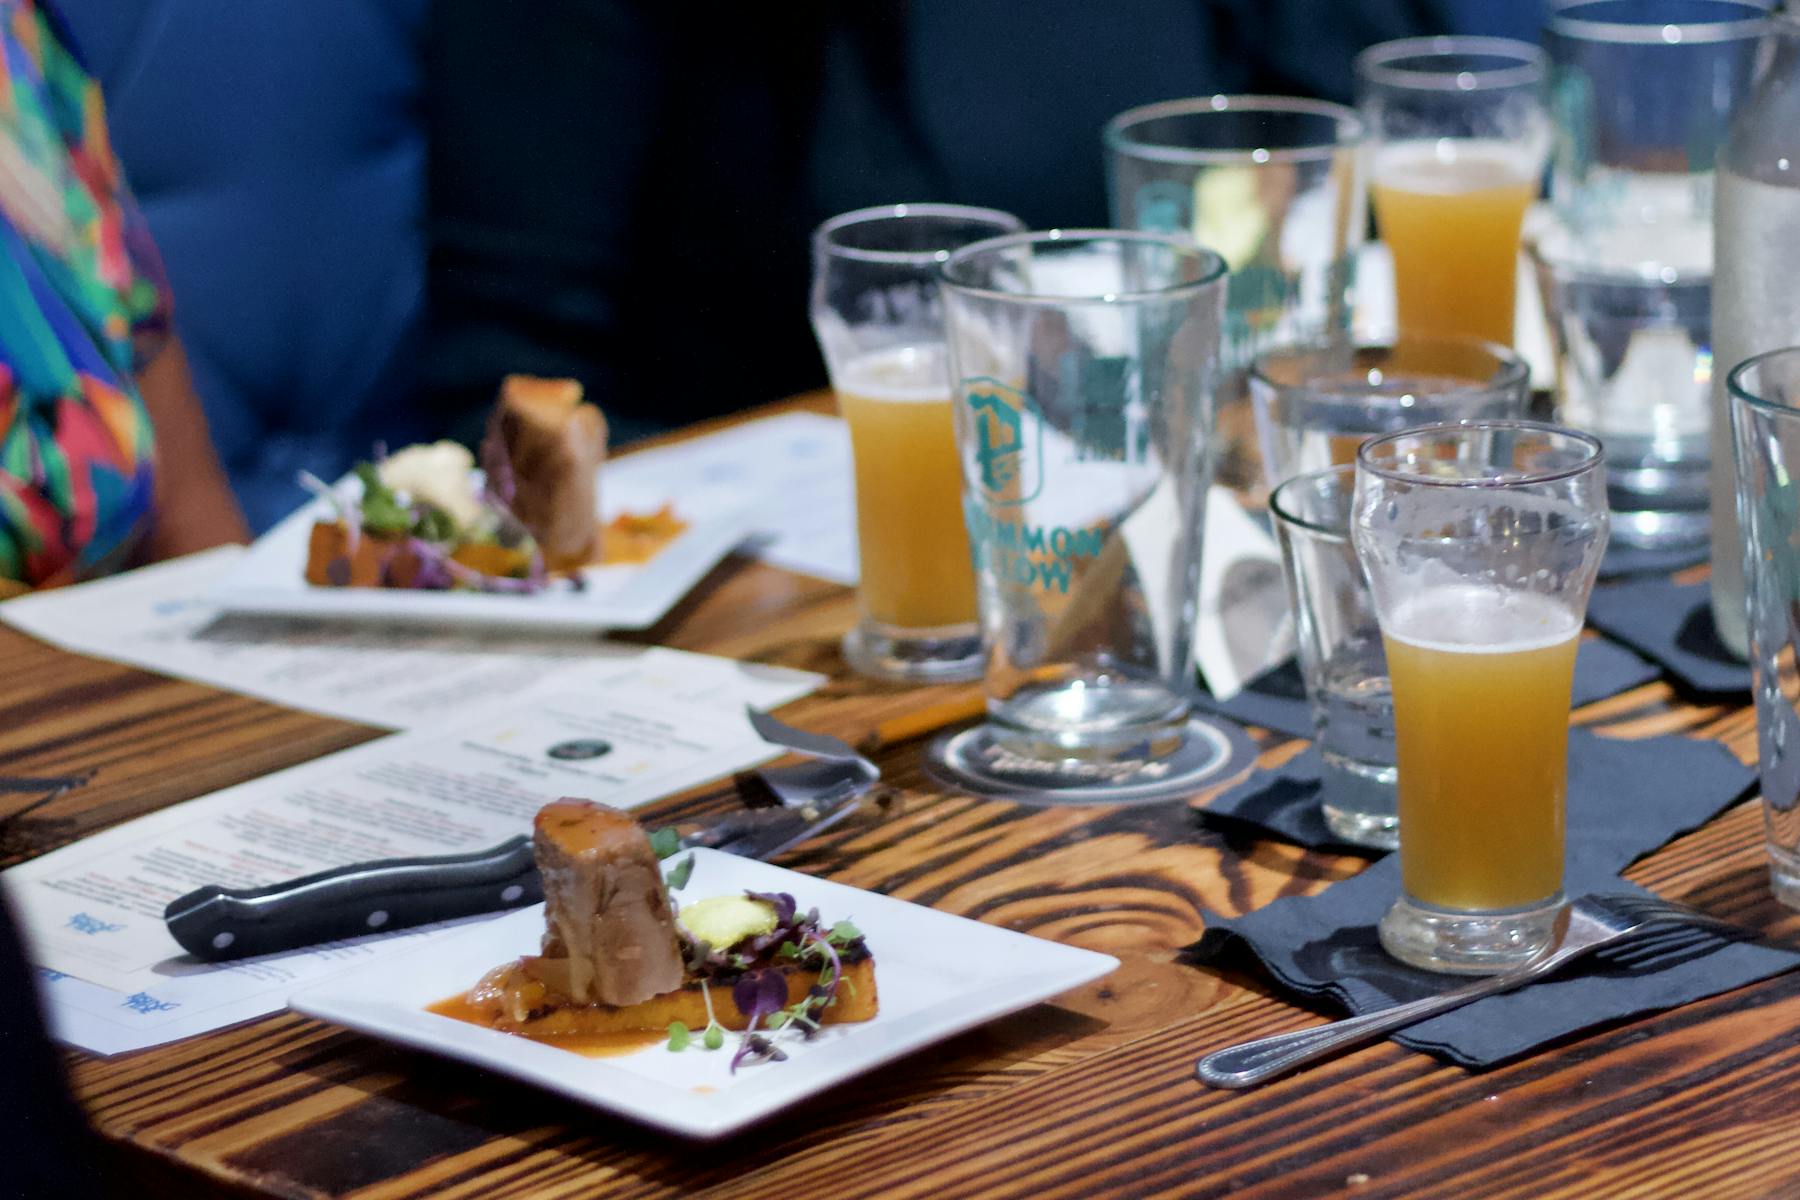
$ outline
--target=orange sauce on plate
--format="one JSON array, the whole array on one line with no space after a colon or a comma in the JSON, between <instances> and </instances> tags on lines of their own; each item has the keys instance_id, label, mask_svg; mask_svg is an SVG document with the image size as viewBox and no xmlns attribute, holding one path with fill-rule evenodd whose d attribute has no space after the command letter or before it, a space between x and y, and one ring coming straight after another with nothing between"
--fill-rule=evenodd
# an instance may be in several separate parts
<instances>
[{"instance_id":1,"label":"orange sauce on plate","mask_svg":"<svg viewBox=\"0 0 1800 1200\"><path fill-rule=\"evenodd\" d=\"M598 1034L534 1035L498 1028L487 1015L468 1003L464 995L458 994L426 1006L426 1011L455 1020L517 1036L584 1056L596 1058L621 1056L661 1043L666 1039L666 1032L653 1030L635 1030Z\"/></svg>"}]
</instances>

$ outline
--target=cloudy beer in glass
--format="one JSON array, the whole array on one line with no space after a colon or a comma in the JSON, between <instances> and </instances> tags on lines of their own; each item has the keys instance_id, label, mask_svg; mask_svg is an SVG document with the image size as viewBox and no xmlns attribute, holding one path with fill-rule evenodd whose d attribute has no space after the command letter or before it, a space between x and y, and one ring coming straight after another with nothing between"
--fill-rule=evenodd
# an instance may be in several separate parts
<instances>
[{"instance_id":1,"label":"cloudy beer in glass","mask_svg":"<svg viewBox=\"0 0 1800 1200\"><path fill-rule=\"evenodd\" d=\"M957 451L943 344L901 346L861 356L845 365L836 387L840 411L849 427L853 447L858 536L861 553L860 605L872 620L897 628L924 629L972 624L976 618L975 582L961 502L961 466Z\"/></svg>"},{"instance_id":2,"label":"cloudy beer in glass","mask_svg":"<svg viewBox=\"0 0 1800 1200\"><path fill-rule=\"evenodd\" d=\"M1395 708L1403 884L1407 895L1437 908L1474 911L1515 909L1543 902L1560 891L1563 868L1566 741L1573 672L1581 619L1554 601L1462 585L1446 585L1421 592L1396 606L1384 639Z\"/></svg>"},{"instance_id":3,"label":"cloudy beer in glass","mask_svg":"<svg viewBox=\"0 0 1800 1200\"><path fill-rule=\"evenodd\" d=\"M1546 57L1537 46L1505 38L1440 37L1399 40L1367 48L1355 59L1358 105L1369 127L1372 148L1371 191L1379 233L1392 252L1398 325L1401 332L1468 336L1511 345L1522 222L1543 173L1550 145L1550 125L1542 94Z\"/></svg>"},{"instance_id":4,"label":"cloudy beer in glass","mask_svg":"<svg viewBox=\"0 0 1800 1200\"><path fill-rule=\"evenodd\" d=\"M846 660L863 675L898 681L932 682L978 678L983 666L971 555L961 507L961 467L955 440L943 319L937 273L948 253L968 243L1023 229L1016 217L993 210L934 204L899 204L849 212L827 221L815 232L811 317L851 437L860 559L859 622L843 641Z\"/></svg>"},{"instance_id":5,"label":"cloudy beer in glass","mask_svg":"<svg viewBox=\"0 0 1800 1200\"><path fill-rule=\"evenodd\" d=\"M1479 420L1405 430L1372 439L1358 450L1351 533L1380 621L1394 705L1402 890L1378 927L1382 946L1402 962L1437 972L1490 973L1516 966L1547 945L1563 899L1567 729L1577 641L1609 528L1600 442L1561 427L1515 420Z\"/></svg>"}]
</instances>

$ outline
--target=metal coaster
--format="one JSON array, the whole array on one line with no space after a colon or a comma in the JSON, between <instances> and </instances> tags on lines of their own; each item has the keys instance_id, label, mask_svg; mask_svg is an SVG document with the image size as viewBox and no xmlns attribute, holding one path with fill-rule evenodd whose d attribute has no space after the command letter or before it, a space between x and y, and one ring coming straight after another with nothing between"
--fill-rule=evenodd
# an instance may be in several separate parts
<instances>
[{"instance_id":1,"label":"metal coaster","mask_svg":"<svg viewBox=\"0 0 1800 1200\"><path fill-rule=\"evenodd\" d=\"M1076 761L1049 762L1020 758L994 744L987 724L936 739L927 754L928 771L941 783L980 796L1038 805L1138 805L1186 799L1201 789L1224 781L1255 763L1257 746L1237 725L1195 716L1186 723L1180 747L1169 758L1132 764Z\"/></svg>"}]
</instances>

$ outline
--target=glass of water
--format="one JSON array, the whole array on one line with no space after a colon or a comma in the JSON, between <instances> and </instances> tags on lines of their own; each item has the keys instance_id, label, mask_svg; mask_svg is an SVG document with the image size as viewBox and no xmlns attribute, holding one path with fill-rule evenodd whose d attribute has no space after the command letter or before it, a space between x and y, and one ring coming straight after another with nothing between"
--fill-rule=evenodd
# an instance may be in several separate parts
<instances>
[{"instance_id":1,"label":"glass of water","mask_svg":"<svg viewBox=\"0 0 1800 1200\"><path fill-rule=\"evenodd\" d=\"M1800 348L1788 348L1751 357L1728 375L1735 445L1738 512L1747 536L1743 559L1748 596L1750 657L1753 673L1766 839L1774 895L1785 905L1800 909L1800 656L1800 629L1793 614L1800 610Z\"/></svg>"},{"instance_id":2,"label":"glass of water","mask_svg":"<svg viewBox=\"0 0 1800 1200\"><path fill-rule=\"evenodd\" d=\"M1321 807L1326 824L1336 836L1350 843L1389 850L1399 846L1393 706L1381 631L1366 581L1351 541L1350 521L1354 496L1354 464L1293 476L1274 490L1269 501L1281 547L1296 632L1298 657L1323 763Z\"/></svg>"},{"instance_id":3,"label":"glass of water","mask_svg":"<svg viewBox=\"0 0 1800 1200\"><path fill-rule=\"evenodd\" d=\"M1483 418L1517 418L1525 415L1530 370L1520 357L1505 346L1470 338L1403 336L1390 342L1352 346L1339 341L1274 349L1258 358L1251 372L1251 389L1267 482L1271 488L1296 475L1354 461L1357 448L1368 437L1413 426Z\"/></svg>"},{"instance_id":4,"label":"glass of water","mask_svg":"<svg viewBox=\"0 0 1800 1200\"><path fill-rule=\"evenodd\" d=\"M1205 500L1210 482L1213 412L1226 277L1224 259L1182 237L1123 231L1049 231L990 239L958 250L946 260L942 274L954 412L964 475L964 502L986 650L985 684L992 739L1011 753L1039 761L1154 759L1174 752L1189 714L1192 645Z\"/></svg>"},{"instance_id":5,"label":"glass of water","mask_svg":"<svg viewBox=\"0 0 1800 1200\"><path fill-rule=\"evenodd\" d=\"M1532 238L1531 253L1557 350L1560 420L1600 435L1606 443L1614 538L1626 545L1653 549L1703 546L1709 537L1709 452L1714 366L1711 310L1715 160L1737 106L1749 94L1768 6L1741 0L1576 0L1555 6L1546 26L1556 144L1550 178L1553 217Z\"/></svg>"}]
</instances>

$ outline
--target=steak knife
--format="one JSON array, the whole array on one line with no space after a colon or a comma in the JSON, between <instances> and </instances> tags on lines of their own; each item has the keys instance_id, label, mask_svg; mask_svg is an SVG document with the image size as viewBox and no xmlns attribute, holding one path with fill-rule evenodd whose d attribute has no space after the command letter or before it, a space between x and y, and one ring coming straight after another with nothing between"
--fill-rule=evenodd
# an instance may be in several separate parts
<instances>
[{"instance_id":1,"label":"steak knife","mask_svg":"<svg viewBox=\"0 0 1800 1200\"><path fill-rule=\"evenodd\" d=\"M222 962L533 904L543 899L529 836L521 835L486 850L456 855L381 860L355 864L268 886L240 889L205 886L168 903L163 916L172 937L191 955L207 962ZM869 787L858 777L846 779L801 807L760 809L734 813L679 841L682 849L702 847L765 860L838 824L858 808Z\"/></svg>"}]
</instances>

